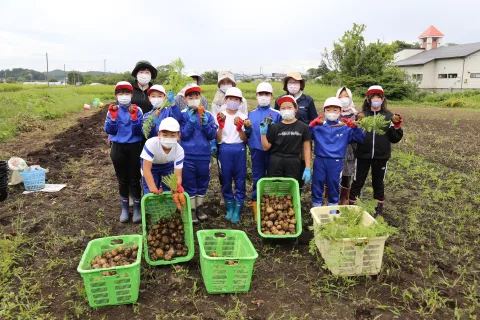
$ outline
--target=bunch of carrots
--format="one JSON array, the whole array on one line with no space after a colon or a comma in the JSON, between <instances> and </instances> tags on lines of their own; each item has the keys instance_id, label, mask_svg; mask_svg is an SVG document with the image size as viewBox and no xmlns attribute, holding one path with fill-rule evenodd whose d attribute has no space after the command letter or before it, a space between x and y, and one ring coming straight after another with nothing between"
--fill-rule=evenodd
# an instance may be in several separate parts
<instances>
[{"instance_id":1,"label":"bunch of carrots","mask_svg":"<svg viewBox=\"0 0 480 320\"><path fill-rule=\"evenodd\" d=\"M199 116L200 124L204 123L203 122L202 116L203 116L205 112L205 107L203 105L196 107L196 110Z\"/></svg>"},{"instance_id":2,"label":"bunch of carrots","mask_svg":"<svg viewBox=\"0 0 480 320\"><path fill-rule=\"evenodd\" d=\"M176 205L178 210L181 211L186 205L186 200L184 194L182 193L177 192L177 177L174 173L169 175L162 178L162 182L169 187L172 193L172 199L175 204Z\"/></svg>"}]
</instances>

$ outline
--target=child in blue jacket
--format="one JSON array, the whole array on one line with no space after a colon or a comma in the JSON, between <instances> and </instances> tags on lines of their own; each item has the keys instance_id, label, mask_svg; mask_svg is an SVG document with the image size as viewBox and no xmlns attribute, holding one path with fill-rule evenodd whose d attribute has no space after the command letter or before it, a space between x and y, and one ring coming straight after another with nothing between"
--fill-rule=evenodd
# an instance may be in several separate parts
<instances>
[{"instance_id":1,"label":"child in blue jacket","mask_svg":"<svg viewBox=\"0 0 480 320\"><path fill-rule=\"evenodd\" d=\"M166 91L162 85L154 85L147 91L150 102L153 107L151 111L146 113L143 118L145 135L147 139L151 138L156 137L159 130L159 126L162 120L168 117L172 117L176 120L181 124L183 118L181 110L176 104L174 98L174 93L170 90L167 95ZM171 106L167 107L165 105L166 101L166 97Z\"/></svg>"},{"instance_id":2,"label":"child in blue jacket","mask_svg":"<svg viewBox=\"0 0 480 320\"><path fill-rule=\"evenodd\" d=\"M248 137L248 145L250 149L251 156L252 172L253 183L252 190L252 205L254 213L254 219L257 220L257 194L256 187L258 180L266 176L269 167L270 155L270 151L264 151L261 143L260 124L266 118L272 118L272 123L271 124L279 122L283 119L277 110L271 108L271 101L273 97L273 89L270 83L264 82L258 85L256 91L258 105L256 109L248 113L248 118L251 123L251 127L245 126L245 132Z\"/></svg>"},{"instance_id":3,"label":"child in blue jacket","mask_svg":"<svg viewBox=\"0 0 480 320\"><path fill-rule=\"evenodd\" d=\"M105 132L109 135L109 139L111 143L111 151L110 156L114 166L116 175L119 183L119 190L122 207L122 211L120 217L120 222L128 222L129 218L129 194L132 194L134 201L133 209L134 207L133 222L137 223L141 222L140 202L141 198L140 175L140 164L138 160L142 149L142 110L135 105L131 103L133 88L131 84L125 81L120 81L115 88L115 94L118 104L109 106L104 128Z\"/></svg>"},{"instance_id":4,"label":"child in blue jacket","mask_svg":"<svg viewBox=\"0 0 480 320\"><path fill-rule=\"evenodd\" d=\"M327 185L328 193L328 206L338 205L340 178L344 159L348 144L355 142L362 143L366 135L364 131L360 128L350 119L345 119L339 120L341 112L341 102L337 97L327 98L324 104L324 110L325 116L321 115L311 122L310 127L311 135L314 142L314 151L315 157L313 169L312 190L312 199L314 207L323 205L323 193L325 184Z\"/></svg>"},{"instance_id":5,"label":"child in blue jacket","mask_svg":"<svg viewBox=\"0 0 480 320\"><path fill-rule=\"evenodd\" d=\"M185 153L185 159L183 169L183 186L185 190L189 195L191 200L192 217L193 223L198 223L198 220L202 221L208 218L206 214L202 211L202 206L206 193L210 179L210 167L211 150L210 141L216 138L217 126L212 115L206 109L201 117L196 110L202 104L201 87L194 85L185 90L184 97L187 108L182 112L184 125L181 128L181 144Z\"/></svg>"}]
</instances>

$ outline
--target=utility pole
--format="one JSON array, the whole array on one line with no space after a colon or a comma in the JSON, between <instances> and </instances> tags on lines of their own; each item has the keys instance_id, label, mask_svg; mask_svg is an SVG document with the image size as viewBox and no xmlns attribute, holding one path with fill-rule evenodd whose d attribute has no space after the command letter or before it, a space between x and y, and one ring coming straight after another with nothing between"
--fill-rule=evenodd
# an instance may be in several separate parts
<instances>
[{"instance_id":1,"label":"utility pole","mask_svg":"<svg viewBox=\"0 0 480 320\"><path fill-rule=\"evenodd\" d=\"M104 59L104 77L106 74L106 59Z\"/></svg>"},{"instance_id":2,"label":"utility pole","mask_svg":"<svg viewBox=\"0 0 480 320\"><path fill-rule=\"evenodd\" d=\"M73 68L73 85L75 85L76 84L75 79L75 71Z\"/></svg>"},{"instance_id":3,"label":"utility pole","mask_svg":"<svg viewBox=\"0 0 480 320\"><path fill-rule=\"evenodd\" d=\"M46 74L47 86L49 86L48 75L48 53L46 53L46 61L47 69Z\"/></svg>"},{"instance_id":4,"label":"utility pole","mask_svg":"<svg viewBox=\"0 0 480 320\"><path fill-rule=\"evenodd\" d=\"M68 80L65 67L65 63L64 65L64 82L65 88L67 86L67 82Z\"/></svg>"}]
</instances>

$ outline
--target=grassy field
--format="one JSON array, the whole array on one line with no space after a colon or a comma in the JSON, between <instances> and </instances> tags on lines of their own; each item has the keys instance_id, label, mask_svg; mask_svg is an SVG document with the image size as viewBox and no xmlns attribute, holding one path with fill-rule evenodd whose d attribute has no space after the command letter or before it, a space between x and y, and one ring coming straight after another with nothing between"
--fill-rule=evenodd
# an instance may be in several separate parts
<instances>
[{"instance_id":1,"label":"grassy field","mask_svg":"<svg viewBox=\"0 0 480 320\"><path fill-rule=\"evenodd\" d=\"M104 110L81 111L83 104L97 97L107 100L112 98L111 87L84 87L78 88L31 89L0 93L1 109L8 117L14 112L46 127L41 131L20 130L22 134L16 138L14 129L8 140L0 143L0 158L19 156L34 164L49 168L48 183L68 183L67 187L60 192L22 195L22 186L11 187L9 198L0 204L0 319L273 319L480 319L480 261L478 229L480 222L480 146L477 141L476 115L480 115L480 110L427 107L407 107L391 106L392 110L404 115L404 139L394 147L393 157L389 163L386 184L385 220L399 228L399 233L388 239L385 249L383 267L379 275L374 277L336 277L326 270L320 256L309 254L309 246L298 242L276 243L263 242L258 235L252 216L251 208L245 208L241 225L232 225L223 219L224 213L218 202L218 180L214 163L206 203L211 219L194 229L235 228L245 230L260 255L255 264L250 293L234 295L209 295L204 288L198 256L198 245L193 260L182 265L154 268L142 263L140 294L138 302L132 305L90 309L82 280L76 269L83 251L90 240L104 236L141 233L141 226L118 223L119 209L117 185L103 128ZM303 222L309 225L310 189L307 185L302 196ZM317 102L334 93L335 88L313 87L311 93ZM246 96L251 101L254 97L255 84L241 84ZM372 199L372 189L368 180L361 199ZM29 112L4 109L6 100L11 108L27 109L25 102L31 103ZM215 86L205 86L206 96L213 96ZM17 120L14 116L3 123L7 127ZM247 198L251 187L251 181L247 181ZM276 83L275 92L282 92Z\"/></svg>"}]
</instances>

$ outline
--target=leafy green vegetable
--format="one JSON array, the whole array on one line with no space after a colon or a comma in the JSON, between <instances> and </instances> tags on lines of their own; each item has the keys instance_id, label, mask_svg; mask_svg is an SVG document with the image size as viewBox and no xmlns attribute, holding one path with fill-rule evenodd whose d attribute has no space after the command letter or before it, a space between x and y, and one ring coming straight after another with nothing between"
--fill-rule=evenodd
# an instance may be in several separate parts
<instances>
[{"instance_id":1,"label":"leafy green vegetable","mask_svg":"<svg viewBox=\"0 0 480 320\"><path fill-rule=\"evenodd\" d=\"M170 85L171 89L174 93L178 93L191 79L183 74L183 70L185 66L183 62L180 58L177 58L177 59L171 62L169 66L168 76L166 82L166 84Z\"/></svg>"},{"instance_id":2,"label":"leafy green vegetable","mask_svg":"<svg viewBox=\"0 0 480 320\"><path fill-rule=\"evenodd\" d=\"M362 118L354 122L366 132L370 132L375 131L375 133L382 135L385 134L385 127L389 126L390 121L389 120L385 120L385 116L380 116L376 115L378 116L371 116Z\"/></svg>"}]
</instances>

